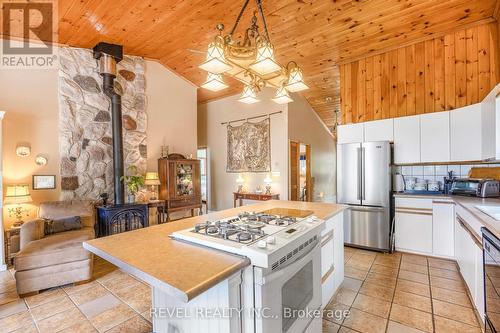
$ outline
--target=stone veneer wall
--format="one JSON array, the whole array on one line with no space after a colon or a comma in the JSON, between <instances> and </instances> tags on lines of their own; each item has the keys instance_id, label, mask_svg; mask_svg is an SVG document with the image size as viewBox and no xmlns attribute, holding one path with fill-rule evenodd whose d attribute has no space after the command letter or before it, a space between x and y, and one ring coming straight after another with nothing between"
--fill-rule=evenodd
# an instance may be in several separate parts
<instances>
[{"instance_id":1,"label":"stone veneer wall","mask_svg":"<svg viewBox=\"0 0 500 333\"><path fill-rule=\"evenodd\" d=\"M64 47L59 50L59 114L59 142L61 158L61 200L80 198L98 199L101 193L106 192L113 198L113 180L111 118L111 104L109 99L102 91L102 79L99 75L97 61L92 58L92 50ZM124 160L126 172L128 166L135 165L143 175L146 171L146 159L147 155L146 136L147 120L145 86L145 62L143 58L126 56L117 66L118 73L114 89L122 95Z\"/></svg>"}]
</instances>

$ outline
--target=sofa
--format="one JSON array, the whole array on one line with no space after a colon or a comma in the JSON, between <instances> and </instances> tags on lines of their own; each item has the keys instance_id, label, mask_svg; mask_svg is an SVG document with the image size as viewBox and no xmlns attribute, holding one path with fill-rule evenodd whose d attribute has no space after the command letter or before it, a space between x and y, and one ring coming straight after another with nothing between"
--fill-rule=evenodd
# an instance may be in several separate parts
<instances>
[{"instance_id":1,"label":"sofa","mask_svg":"<svg viewBox=\"0 0 500 333\"><path fill-rule=\"evenodd\" d=\"M16 255L14 259L15 275L18 294L24 296L35 294L41 290L63 285L88 281L92 278L93 258L92 254L83 248L82 242L89 240L94 238L95 213L94 202L89 200L73 200L42 203L39 209L38 218L24 223L21 227L20 234L20 250ZM82 228L78 230L74 230L45 235L45 221L69 216L80 216Z\"/></svg>"}]
</instances>

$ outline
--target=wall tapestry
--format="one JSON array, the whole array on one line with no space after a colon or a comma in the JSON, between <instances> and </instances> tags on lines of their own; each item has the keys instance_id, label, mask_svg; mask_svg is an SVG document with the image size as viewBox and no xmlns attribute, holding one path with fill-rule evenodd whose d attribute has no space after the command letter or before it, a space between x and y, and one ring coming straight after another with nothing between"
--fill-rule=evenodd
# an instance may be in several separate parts
<instances>
[{"instance_id":1,"label":"wall tapestry","mask_svg":"<svg viewBox=\"0 0 500 333\"><path fill-rule=\"evenodd\" d=\"M227 130L227 172L268 172L271 170L270 137L270 119L268 118L258 123L246 122L239 126L232 126L228 123Z\"/></svg>"},{"instance_id":2,"label":"wall tapestry","mask_svg":"<svg viewBox=\"0 0 500 333\"><path fill-rule=\"evenodd\" d=\"M98 199L101 193L106 192L113 198L113 176L111 124L111 104L109 99L102 91L102 79L98 72L98 67L91 50L65 47L59 50L59 121L60 135L59 140L61 160L61 200L79 198ZM125 170L130 165L135 165L143 175L146 171L146 159L147 155L146 140L147 117L146 112L145 79L145 62L143 58L126 56L116 67L118 72L114 87L122 96L124 158Z\"/></svg>"}]
</instances>

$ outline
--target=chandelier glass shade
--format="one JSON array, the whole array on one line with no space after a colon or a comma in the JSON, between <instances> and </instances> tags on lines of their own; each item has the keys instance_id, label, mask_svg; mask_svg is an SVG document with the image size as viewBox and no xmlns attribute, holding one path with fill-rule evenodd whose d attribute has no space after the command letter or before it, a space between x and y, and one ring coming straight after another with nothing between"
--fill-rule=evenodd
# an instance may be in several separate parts
<instances>
[{"instance_id":1,"label":"chandelier glass shade","mask_svg":"<svg viewBox=\"0 0 500 333\"><path fill-rule=\"evenodd\" d=\"M203 64L198 67L210 73L216 74L220 74L228 71L232 69L232 66L226 62L223 49L223 45L221 45L220 41L216 40L216 41L210 44L208 48L206 60Z\"/></svg>"},{"instance_id":2,"label":"chandelier glass shade","mask_svg":"<svg viewBox=\"0 0 500 333\"><path fill-rule=\"evenodd\" d=\"M287 81L286 87L287 90L291 92L295 92L302 91L308 89L308 86L304 83L302 70L297 66L294 66L289 69L288 83Z\"/></svg>"},{"instance_id":3,"label":"chandelier glass shade","mask_svg":"<svg viewBox=\"0 0 500 333\"><path fill-rule=\"evenodd\" d=\"M207 76L207 78L206 82L201 85L201 87L215 92L218 91L222 90L228 87L228 85L224 83L224 82L221 75L220 74L216 74L209 72Z\"/></svg>"},{"instance_id":4,"label":"chandelier glass shade","mask_svg":"<svg viewBox=\"0 0 500 333\"><path fill-rule=\"evenodd\" d=\"M241 97L237 100L239 101L246 104L252 104L260 101L257 97L256 93L256 89L254 86L250 85L246 85L244 88Z\"/></svg>"},{"instance_id":5,"label":"chandelier glass shade","mask_svg":"<svg viewBox=\"0 0 500 333\"><path fill-rule=\"evenodd\" d=\"M278 104L286 104L292 102L293 100L290 96L288 91L283 87L280 87L277 91L275 97L271 100Z\"/></svg>"},{"instance_id":6,"label":"chandelier glass shade","mask_svg":"<svg viewBox=\"0 0 500 333\"><path fill-rule=\"evenodd\" d=\"M225 25L218 24L219 35L216 36L213 42L209 44L205 62L198 67L208 72L207 81L200 87L213 91L218 91L229 87L224 81L223 75L231 77L243 83L244 87L239 101L246 103L254 103L259 101L257 94L263 87L276 88L276 96L272 100L277 103L282 104L293 102L288 92L296 92L308 89L308 85L304 84L302 71L296 63L291 61L285 66L280 65L275 58L274 46L270 41L262 8L261 0L255 0L265 32L260 34L255 12L252 18L250 27L247 28L242 41L234 41L233 35L244 12L250 0L244 0L244 4L230 33L226 35L221 35Z\"/></svg>"}]
</instances>

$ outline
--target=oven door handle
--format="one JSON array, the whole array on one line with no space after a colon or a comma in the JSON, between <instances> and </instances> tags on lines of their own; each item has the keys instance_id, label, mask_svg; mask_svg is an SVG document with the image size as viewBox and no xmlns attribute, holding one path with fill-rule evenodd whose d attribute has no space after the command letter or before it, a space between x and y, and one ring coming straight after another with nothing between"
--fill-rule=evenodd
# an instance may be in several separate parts
<instances>
[{"instance_id":1,"label":"oven door handle","mask_svg":"<svg viewBox=\"0 0 500 333\"><path fill-rule=\"evenodd\" d=\"M316 240L316 244L307 251L302 254L292 262L284 267L268 275L262 277L262 284L269 283L283 276L299 267L303 266L306 262L314 258L314 253L320 249L320 242ZM320 260L320 257L316 258Z\"/></svg>"}]
</instances>

